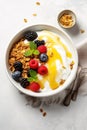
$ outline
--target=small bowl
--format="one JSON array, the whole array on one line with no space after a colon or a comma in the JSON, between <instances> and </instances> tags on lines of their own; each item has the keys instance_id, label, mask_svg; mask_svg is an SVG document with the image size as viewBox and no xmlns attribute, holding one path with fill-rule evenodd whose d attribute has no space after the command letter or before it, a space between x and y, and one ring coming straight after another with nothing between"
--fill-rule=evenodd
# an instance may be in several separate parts
<instances>
[{"instance_id":1,"label":"small bowl","mask_svg":"<svg viewBox=\"0 0 87 130\"><path fill-rule=\"evenodd\" d=\"M67 29L68 28L72 28L76 23L76 16L74 12L70 10L63 10L63 11L59 13L57 20L60 26Z\"/></svg>"},{"instance_id":2,"label":"small bowl","mask_svg":"<svg viewBox=\"0 0 87 130\"><path fill-rule=\"evenodd\" d=\"M48 25L44 25L40 24L42 25L36 25L30 26L18 32L9 43L8 46L7 50L6 48L5 62L6 66L6 70L8 77L13 85L20 91L25 94L30 96L37 97L45 97L52 96L59 93L65 89L69 87L73 80L75 79L78 66L78 56L77 51L72 41L68 35L64 32L55 27ZM9 64L8 62L9 58L9 54L11 50L11 49L16 42L19 41L20 38L24 36L22 35L27 31L29 30L38 31L40 31L45 30L54 32L54 33L58 34L58 36L62 39L63 39L64 42L68 43L68 47L69 45L74 59L75 63L74 67L71 73L64 84L63 83L62 87L58 87L57 89L50 91L41 92L40 94L40 92L38 93L28 90L22 87L21 86L21 85L12 78L10 69L9 68Z\"/></svg>"}]
</instances>

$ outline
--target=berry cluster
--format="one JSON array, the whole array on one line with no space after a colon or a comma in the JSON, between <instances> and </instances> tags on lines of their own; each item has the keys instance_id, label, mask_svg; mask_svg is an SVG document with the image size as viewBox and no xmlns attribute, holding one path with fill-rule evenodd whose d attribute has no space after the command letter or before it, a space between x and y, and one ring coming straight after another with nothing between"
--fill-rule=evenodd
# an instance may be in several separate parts
<instances>
[{"instance_id":1,"label":"berry cluster","mask_svg":"<svg viewBox=\"0 0 87 130\"><path fill-rule=\"evenodd\" d=\"M13 73L12 71L12 78L16 81L20 83L23 88L27 88L25 87L29 85L29 83L27 79L28 78L23 78L22 75L23 68L22 67L22 63L20 61L16 61L13 65L15 69Z\"/></svg>"},{"instance_id":2,"label":"berry cluster","mask_svg":"<svg viewBox=\"0 0 87 130\"><path fill-rule=\"evenodd\" d=\"M46 66L44 65L40 65L39 67L38 62L36 59L31 59L29 63L30 69L32 69L36 70L39 74L44 75L48 73L48 70Z\"/></svg>"},{"instance_id":3,"label":"berry cluster","mask_svg":"<svg viewBox=\"0 0 87 130\"><path fill-rule=\"evenodd\" d=\"M48 57L46 53L47 53L47 47L45 46L45 42L44 40L40 40L36 39L38 36L38 34L36 32L32 31L26 31L28 32L24 33L24 39L27 39L29 41L30 45L29 47L31 48L26 52L24 54L25 57L30 57L29 65L29 69L27 71L27 78L22 77L23 68L21 67L23 66L21 62L20 61L16 61L13 66L14 66L15 69L13 73L12 74L13 79L18 82L19 82L22 87L30 90L35 92L39 91L40 87L40 86L37 82L37 73L44 76L45 75L48 73L48 70L46 66L41 63L46 62L48 61ZM37 55L37 59L36 57Z\"/></svg>"}]
</instances>

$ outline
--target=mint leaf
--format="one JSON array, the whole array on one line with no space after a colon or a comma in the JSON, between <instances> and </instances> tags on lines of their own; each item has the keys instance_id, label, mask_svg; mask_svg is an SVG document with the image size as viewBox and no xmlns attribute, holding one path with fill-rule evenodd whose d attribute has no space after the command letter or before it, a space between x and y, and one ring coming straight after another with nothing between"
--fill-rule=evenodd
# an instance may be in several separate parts
<instances>
[{"instance_id":1,"label":"mint leaf","mask_svg":"<svg viewBox=\"0 0 87 130\"><path fill-rule=\"evenodd\" d=\"M29 72L31 77L35 78L37 74L37 72L33 70L30 70Z\"/></svg>"},{"instance_id":2,"label":"mint leaf","mask_svg":"<svg viewBox=\"0 0 87 130\"><path fill-rule=\"evenodd\" d=\"M37 50L34 50L33 53L35 55L39 55L41 53Z\"/></svg>"},{"instance_id":3,"label":"mint leaf","mask_svg":"<svg viewBox=\"0 0 87 130\"><path fill-rule=\"evenodd\" d=\"M34 77L28 77L27 81L28 80L30 82L37 81L37 77L33 78Z\"/></svg>"},{"instance_id":4,"label":"mint leaf","mask_svg":"<svg viewBox=\"0 0 87 130\"><path fill-rule=\"evenodd\" d=\"M28 43L30 44L30 48L31 50L34 49L34 51L37 47L37 45L33 42Z\"/></svg>"},{"instance_id":5,"label":"mint leaf","mask_svg":"<svg viewBox=\"0 0 87 130\"><path fill-rule=\"evenodd\" d=\"M26 52L25 50L24 56L27 56L25 57L30 56L32 55L34 50L27 50Z\"/></svg>"},{"instance_id":6,"label":"mint leaf","mask_svg":"<svg viewBox=\"0 0 87 130\"><path fill-rule=\"evenodd\" d=\"M30 70L29 73L31 77L28 77L28 81L30 82L37 81L37 72L33 70Z\"/></svg>"},{"instance_id":7,"label":"mint leaf","mask_svg":"<svg viewBox=\"0 0 87 130\"><path fill-rule=\"evenodd\" d=\"M29 82L33 82L33 79L34 78L30 77L27 79Z\"/></svg>"}]
</instances>

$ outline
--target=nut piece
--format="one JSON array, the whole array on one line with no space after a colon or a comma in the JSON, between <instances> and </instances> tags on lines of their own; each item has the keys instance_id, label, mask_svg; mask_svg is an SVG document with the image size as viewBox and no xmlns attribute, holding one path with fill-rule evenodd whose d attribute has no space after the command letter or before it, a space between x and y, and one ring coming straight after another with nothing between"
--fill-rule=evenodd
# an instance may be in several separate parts
<instances>
[{"instance_id":1,"label":"nut piece","mask_svg":"<svg viewBox=\"0 0 87 130\"><path fill-rule=\"evenodd\" d=\"M63 79L62 78L59 84L62 85L64 84L65 80Z\"/></svg>"},{"instance_id":2,"label":"nut piece","mask_svg":"<svg viewBox=\"0 0 87 130\"><path fill-rule=\"evenodd\" d=\"M29 21L25 18L24 17L24 22L27 23Z\"/></svg>"},{"instance_id":3,"label":"nut piece","mask_svg":"<svg viewBox=\"0 0 87 130\"><path fill-rule=\"evenodd\" d=\"M36 2L36 5L40 5L40 2Z\"/></svg>"},{"instance_id":4,"label":"nut piece","mask_svg":"<svg viewBox=\"0 0 87 130\"><path fill-rule=\"evenodd\" d=\"M72 71L74 63L74 62L73 60L70 64L70 68Z\"/></svg>"},{"instance_id":5,"label":"nut piece","mask_svg":"<svg viewBox=\"0 0 87 130\"><path fill-rule=\"evenodd\" d=\"M84 33L85 31L86 30L80 29L80 33Z\"/></svg>"},{"instance_id":6,"label":"nut piece","mask_svg":"<svg viewBox=\"0 0 87 130\"><path fill-rule=\"evenodd\" d=\"M33 16L37 16L37 14L35 13L33 13Z\"/></svg>"},{"instance_id":7,"label":"nut piece","mask_svg":"<svg viewBox=\"0 0 87 130\"><path fill-rule=\"evenodd\" d=\"M73 19L71 15L67 13L65 13L60 17L59 22L64 26L72 26L73 24Z\"/></svg>"}]
</instances>

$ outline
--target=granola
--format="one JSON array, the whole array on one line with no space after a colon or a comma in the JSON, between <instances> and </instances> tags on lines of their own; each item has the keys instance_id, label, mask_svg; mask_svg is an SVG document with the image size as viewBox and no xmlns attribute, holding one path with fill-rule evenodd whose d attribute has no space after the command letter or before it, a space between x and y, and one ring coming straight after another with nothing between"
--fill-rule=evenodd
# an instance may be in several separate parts
<instances>
[{"instance_id":1,"label":"granola","mask_svg":"<svg viewBox=\"0 0 87 130\"><path fill-rule=\"evenodd\" d=\"M26 74L28 67L29 69L29 64L30 58L29 57L25 57L24 54L25 51L29 49L29 45L24 43L24 40L20 40L19 42L14 44L10 52L9 57L9 68L13 73L14 69L14 68L13 64L17 61L20 61L23 65L23 71L22 75L23 77L27 77L27 74Z\"/></svg>"}]
</instances>

